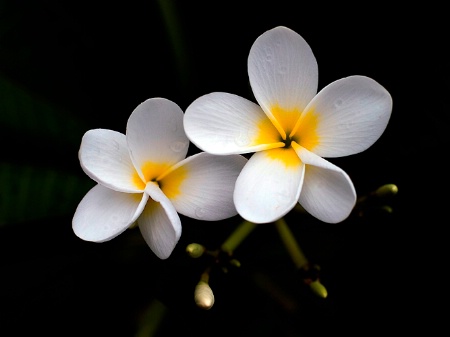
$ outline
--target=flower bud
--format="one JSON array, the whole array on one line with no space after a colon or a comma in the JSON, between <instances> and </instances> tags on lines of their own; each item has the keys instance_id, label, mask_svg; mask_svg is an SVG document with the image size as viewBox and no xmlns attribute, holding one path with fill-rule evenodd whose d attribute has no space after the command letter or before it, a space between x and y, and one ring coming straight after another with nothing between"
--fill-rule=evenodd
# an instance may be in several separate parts
<instances>
[{"instance_id":1,"label":"flower bud","mask_svg":"<svg viewBox=\"0 0 450 337\"><path fill-rule=\"evenodd\" d=\"M385 184L377 189L374 193L375 196L384 198L389 197L391 197L397 194L398 190L398 187L394 184Z\"/></svg>"},{"instance_id":2,"label":"flower bud","mask_svg":"<svg viewBox=\"0 0 450 337\"><path fill-rule=\"evenodd\" d=\"M309 285L312 291L318 296L322 298L326 298L328 294L327 291L327 289L321 284L319 280L318 280L311 282Z\"/></svg>"},{"instance_id":3,"label":"flower bud","mask_svg":"<svg viewBox=\"0 0 450 337\"><path fill-rule=\"evenodd\" d=\"M205 247L201 245L196 243L191 243L193 244L189 244L186 248L186 252L193 258L197 258L201 256L202 256L205 251Z\"/></svg>"},{"instance_id":4,"label":"flower bud","mask_svg":"<svg viewBox=\"0 0 450 337\"><path fill-rule=\"evenodd\" d=\"M197 285L195 289L194 297L196 305L199 307L203 309L208 310L213 306L214 302L214 295L211 288L209 287L208 283L204 282L205 281L200 281Z\"/></svg>"}]
</instances>

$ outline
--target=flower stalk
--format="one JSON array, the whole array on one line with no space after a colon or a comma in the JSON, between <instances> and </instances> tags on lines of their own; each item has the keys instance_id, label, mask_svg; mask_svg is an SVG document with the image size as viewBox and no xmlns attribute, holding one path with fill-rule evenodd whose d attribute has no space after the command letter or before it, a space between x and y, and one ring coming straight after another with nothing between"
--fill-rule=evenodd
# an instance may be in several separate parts
<instances>
[{"instance_id":1,"label":"flower stalk","mask_svg":"<svg viewBox=\"0 0 450 337\"><path fill-rule=\"evenodd\" d=\"M288 251L296 267L300 269L308 265L308 261L302 251L285 221L283 217L275 222L276 227L284 244Z\"/></svg>"},{"instance_id":2,"label":"flower stalk","mask_svg":"<svg viewBox=\"0 0 450 337\"><path fill-rule=\"evenodd\" d=\"M221 246L221 248L224 252L231 253L237 248L240 244L253 230L256 226L256 224L248 221L244 221L239 225L223 243Z\"/></svg>"},{"instance_id":3,"label":"flower stalk","mask_svg":"<svg viewBox=\"0 0 450 337\"><path fill-rule=\"evenodd\" d=\"M283 217L275 222L275 225L286 248L288 251L294 263L297 268L307 272L310 270L310 265L308 261L291 231ZM316 295L322 298L326 298L328 295L327 291L324 285L320 281L318 277L314 279L310 277L306 277L304 281ZM317 270L319 268L315 266Z\"/></svg>"}]
</instances>

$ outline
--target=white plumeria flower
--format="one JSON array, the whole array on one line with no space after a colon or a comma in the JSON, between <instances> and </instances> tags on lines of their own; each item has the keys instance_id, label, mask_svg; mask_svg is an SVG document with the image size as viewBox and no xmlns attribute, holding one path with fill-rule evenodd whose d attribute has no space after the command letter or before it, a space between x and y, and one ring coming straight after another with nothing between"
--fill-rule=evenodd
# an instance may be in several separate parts
<instances>
[{"instance_id":1,"label":"white plumeria flower","mask_svg":"<svg viewBox=\"0 0 450 337\"><path fill-rule=\"evenodd\" d=\"M112 239L123 232L136 222L148 246L161 259L168 258L177 244L182 231L180 218L177 212L191 218L203 220L221 220L237 215L233 200L234 185L239 173L248 160L241 155L217 156L202 152L186 158L189 142L183 127L183 113L179 106L169 100L161 98L151 98L142 103L132 112L127 124L126 135L111 130L97 129L87 131L83 136L79 152L80 163L85 173L97 183L84 197L77 208L73 218L73 230L78 237L87 241L102 242Z\"/></svg>"},{"instance_id":2,"label":"white plumeria flower","mask_svg":"<svg viewBox=\"0 0 450 337\"><path fill-rule=\"evenodd\" d=\"M204 151L218 155L241 154L254 152L237 179L234 195L234 200L239 214L249 222L264 223L276 221L288 213L299 202L304 209L319 220L329 223L337 223L348 217L356 203L356 193L352 181L344 171L323 158L347 156L366 150L381 136L387 126L392 110L392 99L389 93L373 79L362 76L351 76L333 82L317 93L318 81L318 68L316 60L308 44L299 34L285 27L277 27L260 35L251 48L248 59L248 72L251 88L259 105L236 95L218 92L205 95L194 101L186 110L184 120L185 130L191 142Z\"/></svg>"}]
</instances>

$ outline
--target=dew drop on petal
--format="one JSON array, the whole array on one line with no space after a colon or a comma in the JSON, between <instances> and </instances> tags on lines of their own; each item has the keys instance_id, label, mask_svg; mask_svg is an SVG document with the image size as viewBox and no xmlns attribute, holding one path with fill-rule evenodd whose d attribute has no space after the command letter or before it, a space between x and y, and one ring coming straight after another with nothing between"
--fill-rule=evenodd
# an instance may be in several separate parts
<instances>
[{"instance_id":1,"label":"dew drop on petal","mask_svg":"<svg viewBox=\"0 0 450 337\"><path fill-rule=\"evenodd\" d=\"M235 137L235 139L234 140L236 145L240 147L246 146L250 144L250 138L247 133L241 132L240 132L239 136Z\"/></svg>"},{"instance_id":2,"label":"dew drop on petal","mask_svg":"<svg viewBox=\"0 0 450 337\"><path fill-rule=\"evenodd\" d=\"M271 48L265 48L264 52L266 53L266 61L268 62L272 62L273 58L273 53Z\"/></svg>"},{"instance_id":3,"label":"dew drop on petal","mask_svg":"<svg viewBox=\"0 0 450 337\"><path fill-rule=\"evenodd\" d=\"M291 200L287 191L282 191L275 194L275 202L277 206L277 208L285 205L289 203L290 203Z\"/></svg>"},{"instance_id":4,"label":"dew drop on petal","mask_svg":"<svg viewBox=\"0 0 450 337\"><path fill-rule=\"evenodd\" d=\"M336 127L338 130L343 131L347 131L349 127L348 124L349 123L340 123L342 124L338 124Z\"/></svg>"},{"instance_id":5,"label":"dew drop on petal","mask_svg":"<svg viewBox=\"0 0 450 337\"><path fill-rule=\"evenodd\" d=\"M346 121L348 122L343 122L337 125L337 129L341 131L347 131L351 130L355 123L352 121Z\"/></svg>"},{"instance_id":6,"label":"dew drop on petal","mask_svg":"<svg viewBox=\"0 0 450 337\"><path fill-rule=\"evenodd\" d=\"M202 219L205 215L206 211L202 208L198 207L195 210L195 215L200 219Z\"/></svg>"},{"instance_id":7,"label":"dew drop on petal","mask_svg":"<svg viewBox=\"0 0 450 337\"><path fill-rule=\"evenodd\" d=\"M337 108L342 106L343 102L343 100L341 99L337 99L334 104L335 107Z\"/></svg>"},{"instance_id":8,"label":"dew drop on petal","mask_svg":"<svg viewBox=\"0 0 450 337\"><path fill-rule=\"evenodd\" d=\"M186 148L187 143L179 141L176 142L172 143L170 146L171 150L175 151L173 152L179 152Z\"/></svg>"}]
</instances>

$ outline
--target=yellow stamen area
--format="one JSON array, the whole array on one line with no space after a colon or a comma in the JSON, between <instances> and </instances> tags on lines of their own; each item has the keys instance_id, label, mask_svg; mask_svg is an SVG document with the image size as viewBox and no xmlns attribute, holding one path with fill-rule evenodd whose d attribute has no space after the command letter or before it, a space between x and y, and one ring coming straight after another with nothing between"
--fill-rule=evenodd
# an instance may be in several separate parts
<instances>
[{"instance_id":1,"label":"yellow stamen area","mask_svg":"<svg viewBox=\"0 0 450 337\"><path fill-rule=\"evenodd\" d=\"M283 108L278 105L275 105L270 108L270 111L286 133L288 136L293 129L295 125L301 114L300 110L296 108L289 110L287 110Z\"/></svg>"},{"instance_id":2,"label":"yellow stamen area","mask_svg":"<svg viewBox=\"0 0 450 337\"><path fill-rule=\"evenodd\" d=\"M317 132L318 122L318 116L313 109L304 112L298 121L293 130L293 135L290 137L295 140L298 144L307 149L311 151L316 146L319 144L319 136Z\"/></svg>"},{"instance_id":3,"label":"yellow stamen area","mask_svg":"<svg viewBox=\"0 0 450 337\"><path fill-rule=\"evenodd\" d=\"M188 175L188 170L185 166L181 166L176 169L163 177L159 182L160 187L163 192L169 199L173 199L181 193L180 186L181 188L182 183Z\"/></svg>"},{"instance_id":4,"label":"yellow stamen area","mask_svg":"<svg viewBox=\"0 0 450 337\"><path fill-rule=\"evenodd\" d=\"M142 172L144 176L144 181L140 178L137 172L133 173L132 180L133 184L140 189L145 189L146 183L150 181L154 181L171 167L171 165L167 163L157 163L149 161L142 166Z\"/></svg>"},{"instance_id":5,"label":"yellow stamen area","mask_svg":"<svg viewBox=\"0 0 450 337\"><path fill-rule=\"evenodd\" d=\"M139 176L137 172L138 171L135 171L132 177L132 181L135 186L139 189L141 190L145 189L146 183L142 181L142 180Z\"/></svg>"},{"instance_id":6,"label":"yellow stamen area","mask_svg":"<svg viewBox=\"0 0 450 337\"><path fill-rule=\"evenodd\" d=\"M258 129L258 132L256 136L252 141L252 145L270 144L279 142L280 140L280 134L270 120L265 116L264 117L264 118L259 121L257 125Z\"/></svg>"},{"instance_id":7,"label":"yellow stamen area","mask_svg":"<svg viewBox=\"0 0 450 337\"><path fill-rule=\"evenodd\" d=\"M287 147L289 148L278 148L265 151L265 153L270 159L279 161L283 163L287 169L294 169L298 168L301 163L300 159L293 148L291 147Z\"/></svg>"}]
</instances>

